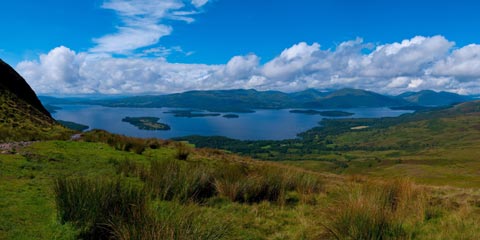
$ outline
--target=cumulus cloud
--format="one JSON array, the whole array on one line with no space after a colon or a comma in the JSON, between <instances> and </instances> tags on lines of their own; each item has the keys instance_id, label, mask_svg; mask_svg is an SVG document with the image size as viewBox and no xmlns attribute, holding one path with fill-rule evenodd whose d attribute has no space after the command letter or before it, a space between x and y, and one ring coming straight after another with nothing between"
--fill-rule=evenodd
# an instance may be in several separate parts
<instances>
[{"instance_id":1,"label":"cumulus cloud","mask_svg":"<svg viewBox=\"0 0 480 240\"><path fill-rule=\"evenodd\" d=\"M193 16L199 12L196 10L206 4L209 0L195 0L191 2L191 6L187 6L184 1L180 0L108 0L103 3L102 8L112 10L119 16L121 23L117 28L117 32L93 39L95 46L89 50L92 53L123 54L129 54L138 49L150 46L157 44L162 37L170 35L173 30L172 26L165 23L165 20L170 20L183 21L189 23L194 21ZM184 10L192 6L194 10Z\"/></svg>"},{"instance_id":2,"label":"cumulus cloud","mask_svg":"<svg viewBox=\"0 0 480 240\"><path fill-rule=\"evenodd\" d=\"M77 53L65 47L58 47L40 56L38 60L20 62L17 67L37 92L44 94L60 93L67 94L95 93L114 94L170 93L198 89L219 89L252 88L263 90L297 91L307 88L327 89L347 87L361 88L384 93L395 94L407 91L415 91L424 89L443 90L466 94L480 93L480 45L474 44L458 48L454 43L441 36L425 37L420 36L398 42L379 45L364 42L360 38L342 43L333 49L322 49L318 43L309 44L302 42L287 48L274 58L264 64L260 64L260 57L254 54L232 57L227 63L218 65L169 63L162 55L168 49L160 48L153 48L145 51L159 54L158 58L142 58L142 55L135 55L128 58L116 58L109 55L101 55L89 53Z\"/></svg>"}]
</instances>

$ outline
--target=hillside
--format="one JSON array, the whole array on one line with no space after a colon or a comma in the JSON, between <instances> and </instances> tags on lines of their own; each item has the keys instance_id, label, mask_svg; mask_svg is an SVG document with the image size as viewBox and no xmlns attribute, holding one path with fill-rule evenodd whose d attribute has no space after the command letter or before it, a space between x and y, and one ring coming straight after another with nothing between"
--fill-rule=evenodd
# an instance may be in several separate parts
<instances>
[{"instance_id":1,"label":"hillside","mask_svg":"<svg viewBox=\"0 0 480 240\"><path fill-rule=\"evenodd\" d=\"M48 117L51 117L49 113L43 106L39 100L35 93L25 80L10 66L2 60L0 58L0 91L4 92L8 92L24 102L30 105L44 115Z\"/></svg>"},{"instance_id":2,"label":"hillside","mask_svg":"<svg viewBox=\"0 0 480 240\"><path fill-rule=\"evenodd\" d=\"M408 176L425 183L433 183L442 185L473 186L480 185L478 171L480 164L476 156L480 148L480 101L474 101L430 111L422 111L393 118L363 119L323 119L319 126L298 135L302 138L279 141L242 141L220 137L204 137L194 136L177 139L187 141L197 146L219 148L265 160L280 161L286 161L290 164L311 170L324 171L341 174L368 174L386 176L390 174L397 176Z\"/></svg>"},{"instance_id":3,"label":"hillside","mask_svg":"<svg viewBox=\"0 0 480 240\"><path fill-rule=\"evenodd\" d=\"M398 95L397 98L402 99L410 103L415 105L428 106L445 106L453 104L458 103L464 102L472 100L472 97L460 95L455 93L445 92L437 92L429 90L424 90L417 92L408 92Z\"/></svg>"},{"instance_id":4,"label":"hillside","mask_svg":"<svg viewBox=\"0 0 480 240\"><path fill-rule=\"evenodd\" d=\"M401 106L406 105L406 102L376 93L368 91L357 89L344 88L333 92L315 101L306 102L304 105L308 107L319 108L345 108L368 107L384 107Z\"/></svg>"},{"instance_id":5,"label":"hillside","mask_svg":"<svg viewBox=\"0 0 480 240\"><path fill-rule=\"evenodd\" d=\"M480 193L459 188L421 186L407 179L398 178L381 180L362 176L348 177L312 171L277 163L262 162L216 150L198 149L179 143L151 139L145 140L115 135L102 131L92 131L83 134L79 141L58 141L38 142L13 154L0 154L0 239L143 239L147 240L184 239L341 239L362 239L374 233L376 239L443 239L450 238L477 239L480 233L476 227L480 217L476 211Z\"/></svg>"},{"instance_id":6,"label":"hillside","mask_svg":"<svg viewBox=\"0 0 480 240\"><path fill-rule=\"evenodd\" d=\"M70 132L62 127L53 119L49 113L40 102L35 93L21 76L12 68L7 64L0 60L0 136L0 142L13 141L18 141L22 140L27 141L52 138L56 138L70 134Z\"/></svg>"}]
</instances>

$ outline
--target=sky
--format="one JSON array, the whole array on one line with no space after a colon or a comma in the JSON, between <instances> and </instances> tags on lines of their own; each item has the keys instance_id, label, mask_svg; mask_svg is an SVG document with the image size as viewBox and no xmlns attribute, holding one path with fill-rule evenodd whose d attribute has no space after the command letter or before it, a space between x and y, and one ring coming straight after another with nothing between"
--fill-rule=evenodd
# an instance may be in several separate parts
<instances>
[{"instance_id":1,"label":"sky","mask_svg":"<svg viewBox=\"0 0 480 240\"><path fill-rule=\"evenodd\" d=\"M0 57L21 73L38 94L47 95L117 94L124 95L155 94L199 90L249 88L290 92L311 88L326 90L348 87L365 89L387 94L428 89L466 94L480 94L480 16L477 12L480 4L474 1L370 0L129 0L22 0L3 2L0 11Z\"/></svg>"}]
</instances>

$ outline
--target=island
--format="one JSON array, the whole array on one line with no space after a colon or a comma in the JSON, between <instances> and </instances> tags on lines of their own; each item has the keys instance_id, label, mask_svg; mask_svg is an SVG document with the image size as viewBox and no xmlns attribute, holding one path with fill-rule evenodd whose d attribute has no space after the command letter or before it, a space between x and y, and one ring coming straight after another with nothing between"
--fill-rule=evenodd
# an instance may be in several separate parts
<instances>
[{"instance_id":1,"label":"island","mask_svg":"<svg viewBox=\"0 0 480 240\"><path fill-rule=\"evenodd\" d=\"M237 118L239 118L239 115L235 114L224 114L222 117L230 119Z\"/></svg>"},{"instance_id":2,"label":"island","mask_svg":"<svg viewBox=\"0 0 480 240\"><path fill-rule=\"evenodd\" d=\"M163 112L166 114L174 114L174 117L185 117L189 118L200 117L216 117L222 115L218 113L204 113L194 110L173 110L171 111Z\"/></svg>"},{"instance_id":3,"label":"island","mask_svg":"<svg viewBox=\"0 0 480 240\"><path fill-rule=\"evenodd\" d=\"M326 111L308 110L291 110L290 113L294 113L310 115L319 115L327 117L342 117L351 116L355 114L353 113L342 111Z\"/></svg>"},{"instance_id":4,"label":"island","mask_svg":"<svg viewBox=\"0 0 480 240\"><path fill-rule=\"evenodd\" d=\"M89 126L73 122L61 120L55 120L59 123L65 127L70 129L83 132L84 131L90 128L89 127Z\"/></svg>"},{"instance_id":5,"label":"island","mask_svg":"<svg viewBox=\"0 0 480 240\"><path fill-rule=\"evenodd\" d=\"M169 130L171 129L169 125L163 123L159 123L159 118L155 117L126 117L122 119L123 122L127 122L135 126L139 129L144 130Z\"/></svg>"}]
</instances>

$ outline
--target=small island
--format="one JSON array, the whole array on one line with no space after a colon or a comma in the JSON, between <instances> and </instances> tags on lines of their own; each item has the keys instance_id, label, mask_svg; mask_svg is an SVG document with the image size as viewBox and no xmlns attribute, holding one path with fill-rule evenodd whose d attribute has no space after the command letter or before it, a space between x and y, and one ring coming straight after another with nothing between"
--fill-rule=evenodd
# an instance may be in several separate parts
<instances>
[{"instance_id":1,"label":"small island","mask_svg":"<svg viewBox=\"0 0 480 240\"><path fill-rule=\"evenodd\" d=\"M218 113L204 113L193 110L171 110L173 111L163 112L166 114L174 114L174 117L185 117L189 118L200 117L216 117L222 115Z\"/></svg>"},{"instance_id":2,"label":"small island","mask_svg":"<svg viewBox=\"0 0 480 240\"><path fill-rule=\"evenodd\" d=\"M224 114L222 117L230 119L237 118L239 118L239 115L235 114Z\"/></svg>"},{"instance_id":3,"label":"small island","mask_svg":"<svg viewBox=\"0 0 480 240\"><path fill-rule=\"evenodd\" d=\"M65 127L70 129L83 132L89 128L89 126L73 122L60 120L55 120L59 123Z\"/></svg>"},{"instance_id":4,"label":"small island","mask_svg":"<svg viewBox=\"0 0 480 240\"><path fill-rule=\"evenodd\" d=\"M291 110L290 113L294 113L310 115L319 115L327 117L342 117L351 116L355 114L353 113L341 111L326 111L308 110Z\"/></svg>"},{"instance_id":5,"label":"small island","mask_svg":"<svg viewBox=\"0 0 480 240\"><path fill-rule=\"evenodd\" d=\"M127 122L135 126L139 129L144 130L169 130L171 129L169 125L163 123L159 123L159 118L155 117L126 117L122 119L123 122Z\"/></svg>"}]
</instances>

